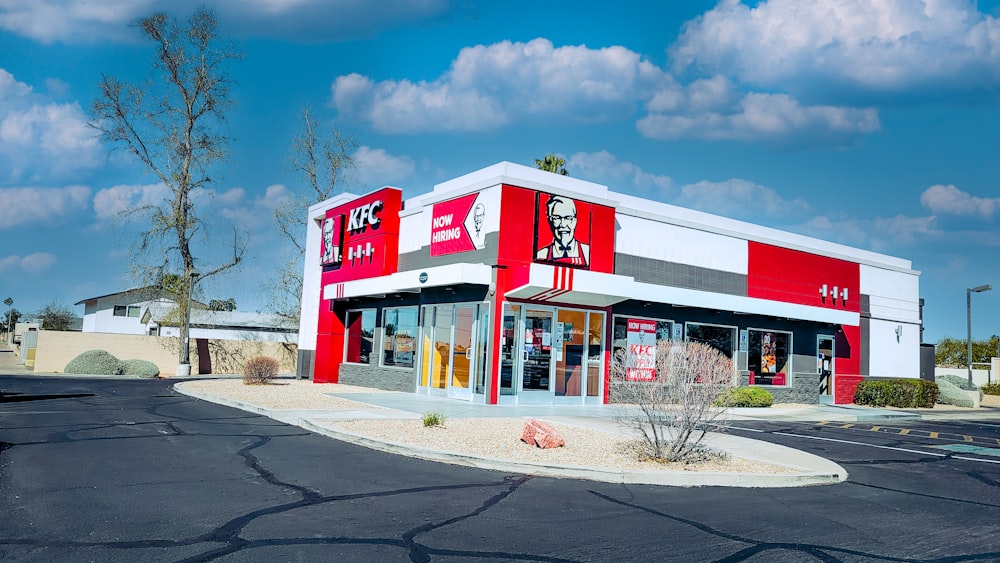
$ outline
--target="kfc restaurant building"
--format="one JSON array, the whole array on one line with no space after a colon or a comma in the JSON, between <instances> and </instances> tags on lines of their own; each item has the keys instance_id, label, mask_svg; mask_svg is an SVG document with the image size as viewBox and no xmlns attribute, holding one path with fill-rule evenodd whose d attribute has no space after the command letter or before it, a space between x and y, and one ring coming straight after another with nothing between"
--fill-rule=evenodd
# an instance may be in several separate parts
<instances>
[{"instance_id":1,"label":"kfc restaurant building","mask_svg":"<svg viewBox=\"0 0 1000 563\"><path fill-rule=\"evenodd\" d=\"M608 402L611 359L618 350L629 350L634 363L625 367L628 378L649 379L657 341L667 339L706 342L734 360L734 382L767 387L779 402L850 402L855 384L864 376L918 377L920 332L919 273L905 260L610 191L606 186L504 162L434 186L433 192L403 201L401 189L387 187L362 196L343 194L310 208L299 348L299 373L320 382L337 382L487 403L599 404Z\"/></svg>"}]
</instances>

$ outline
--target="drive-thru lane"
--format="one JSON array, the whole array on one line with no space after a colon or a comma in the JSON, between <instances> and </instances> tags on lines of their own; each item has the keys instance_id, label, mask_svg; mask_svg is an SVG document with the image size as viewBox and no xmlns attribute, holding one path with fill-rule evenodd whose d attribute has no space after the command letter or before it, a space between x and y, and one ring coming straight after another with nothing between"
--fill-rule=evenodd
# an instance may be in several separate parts
<instances>
[{"instance_id":1,"label":"drive-thru lane","mask_svg":"<svg viewBox=\"0 0 1000 563\"><path fill-rule=\"evenodd\" d=\"M19 561L252 561L273 560L410 561L945 561L1000 559L996 536L1000 465L929 455L934 449L876 432L812 425L752 423L755 436L824 454L849 467L851 477L845 484L786 489L684 488L615 484L525 476L410 459L339 442L267 418L178 395L169 382L0 377L0 515L0 559ZM888 450L844 443L870 441L877 437L916 451ZM978 427L948 426L974 436L989 436ZM808 439L790 434L814 435L843 442Z\"/></svg>"}]
</instances>

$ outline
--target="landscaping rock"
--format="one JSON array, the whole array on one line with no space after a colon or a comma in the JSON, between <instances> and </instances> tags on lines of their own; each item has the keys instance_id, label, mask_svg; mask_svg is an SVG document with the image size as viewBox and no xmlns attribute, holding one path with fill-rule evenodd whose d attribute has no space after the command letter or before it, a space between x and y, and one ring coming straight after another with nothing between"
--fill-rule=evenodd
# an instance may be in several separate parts
<instances>
[{"instance_id":1,"label":"landscaping rock","mask_svg":"<svg viewBox=\"0 0 1000 563\"><path fill-rule=\"evenodd\" d=\"M521 440L530 445L534 445L543 449L561 447L565 445L565 441L559 433L549 424L535 419L529 419L525 424L522 433Z\"/></svg>"}]
</instances>

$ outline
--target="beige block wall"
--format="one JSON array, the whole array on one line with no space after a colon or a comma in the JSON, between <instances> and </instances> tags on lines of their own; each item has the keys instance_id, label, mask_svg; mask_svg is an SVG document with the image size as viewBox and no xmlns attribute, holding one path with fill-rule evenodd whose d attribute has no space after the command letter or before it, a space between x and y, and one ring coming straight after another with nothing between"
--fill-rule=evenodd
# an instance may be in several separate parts
<instances>
[{"instance_id":1,"label":"beige block wall","mask_svg":"<svg viewBox=\"0 0 1000 563\"><path fill-rule=\"evenodd\" d=\"M51 331L41 330L39 334L35 357L34 372L62 373L66 365L80 353L90 350L105 350L121 360L138 359L150 361L159 367L161 375L169 376L175 373L178 362L179 339L155 336ZM279 372L285 374L295 373L296 350L294 344L270 342L208 339L207 346L211 360L211 374L240 374L245 361L256 356L273 357L279 361ZM192 374L196 374L200 364L196 340L192 340L190 356L192 368Z\"/></svg>"}]
</instances>

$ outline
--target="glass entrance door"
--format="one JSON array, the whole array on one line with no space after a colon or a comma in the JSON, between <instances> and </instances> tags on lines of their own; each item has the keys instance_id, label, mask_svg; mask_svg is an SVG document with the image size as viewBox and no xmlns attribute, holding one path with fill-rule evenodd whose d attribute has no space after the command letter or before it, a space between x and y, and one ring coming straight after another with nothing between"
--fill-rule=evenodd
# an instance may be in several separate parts
<instances>
[{"instance_id":1,"label":"glass entrance door","mask_svg":"<svg viewBox=\"0 0 1000 563\"><path fill-rule=\"evenodd\" d=\"M551 309L543 309L525 308L524 315L524 327L522 343L521 382L520 388L522 397L529 397L533 394L537 395L545 394L546 398L550 395L552 380L553 317L555 312Z\"/></svg>"},{"instance_id":2,"label":"glass entrance door","mask_svg":"<svg viewBox=\"0 0 1000 563\"><path fill-rule=\"evenodd\" d=\"M488 327L488 308L475 304L425 305L422 312L423 316L421 324L422 353L420 377L418 383L419 390L429 394L469 400L473 397L473 385L485 385L485 338L477 336Z\"/></svg>"},{"instance_id":3,"label":"glass entrance door","mask_svg":"<svg viewBox=\"0 0 1000 563\"><path fill-rule=\"evenodd\" d=\"M817 336L817 372L820 376L819 387L819 400L821 404L832 404L834 401L833 392L834 356L834 340L833 336L823 335Z\"/></svg>"}]
</instances>

